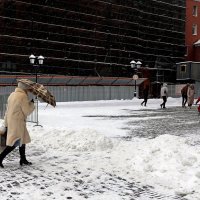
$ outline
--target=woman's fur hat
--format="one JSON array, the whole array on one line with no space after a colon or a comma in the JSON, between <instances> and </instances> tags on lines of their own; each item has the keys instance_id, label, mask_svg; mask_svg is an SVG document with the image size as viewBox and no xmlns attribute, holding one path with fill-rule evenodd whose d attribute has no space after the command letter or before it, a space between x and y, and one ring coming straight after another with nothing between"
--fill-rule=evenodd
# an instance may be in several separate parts
<instances>
[{"instance_id":1,"label":"woman's fur hat","mask_svg":"<svg viewBox=\"0 0 200 200\"><path fill-rule=\"evenodd\" d=\"M18 88L20 88L24 90L30 89L28 88L30 87L25 84L21 82L18 82Z\"/></svg>"}]
</instances>

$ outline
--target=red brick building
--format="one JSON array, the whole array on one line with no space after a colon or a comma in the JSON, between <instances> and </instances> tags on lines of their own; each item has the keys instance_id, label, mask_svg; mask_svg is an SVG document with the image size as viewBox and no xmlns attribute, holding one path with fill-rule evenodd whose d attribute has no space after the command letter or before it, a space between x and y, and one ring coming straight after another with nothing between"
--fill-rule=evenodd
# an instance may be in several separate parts
<instances>
[{"instance_id":1,"label":"red brick building","mask_svg":"<svg viewBox=\"0 0 200 200\"><path fill-rule=\"evenodd\" d=\"M187 0L186 3L186 33L185 35L186 37L185 41L186 45L186 49L185 60L188 61L200 61L200 0Z\"/></svg>"}]
</instances>

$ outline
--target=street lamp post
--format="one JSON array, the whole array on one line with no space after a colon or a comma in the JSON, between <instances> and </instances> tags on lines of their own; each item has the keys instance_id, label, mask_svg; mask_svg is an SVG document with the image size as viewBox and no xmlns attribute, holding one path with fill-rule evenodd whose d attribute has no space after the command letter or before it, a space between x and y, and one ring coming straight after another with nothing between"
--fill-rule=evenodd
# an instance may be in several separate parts
<instances>
[{"instance_id":1,"label":"street lamp post","mask_svg":"<svg viewBox=\"0 0 200 200\"><path fill-rule=\"evenodd\" d=\"M31 64L34 66L35 70L35 81L37 84L38 80L38 67L43 64L44 58L44 57L40 55L40 56L37 57L32 54L29 56L30 61L30 65ZM40 125L39 125L38 116L38 98L36 95L36 124L35 126L42 126Z\"/></svg>"},{"instance_id":2,"label":"street lamp post","mask_svg":"<svg viewBox=\"0 0 200 200\"><path fill-rule=\"evenodd\" d=\"M135 62L133 59L130 63L131 65L131 67L134 71L133 80L135 81L134 86L135 84L134 97L138 96L135 94L137 94L136 89L136 82L138 79L139 78L137 74L138 69L141 67L142 63L139 61Z\"/></svg>"}]
</instances>

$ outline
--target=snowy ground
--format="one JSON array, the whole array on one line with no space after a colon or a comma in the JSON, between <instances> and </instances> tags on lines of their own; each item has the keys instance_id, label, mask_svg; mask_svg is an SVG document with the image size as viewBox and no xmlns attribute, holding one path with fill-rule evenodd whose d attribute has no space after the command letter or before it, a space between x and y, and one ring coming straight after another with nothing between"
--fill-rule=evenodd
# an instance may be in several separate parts
<instances>
[{"instance_id":1,"label":"snowy ground","mask_svg":"<svg viewBox=\"0 0 200 200\"><path fill-rule=\"evenodd\" d=\"M181 103L181 98L174 99L169 97L166 110L160 110L161 99L149 99L147 107L142 107L140 99L114 101L78 102L58 103L56 108L42 104L39 105L39 119L40 123L44 127L34 127L32 123L28 123L28 127L33 141L27 147L27 156L29 160L33 162L33 166L19 167L19 157L17 149L7 157L4 162L5 169L0 169L0 200L49 200L53 199L60 200L64 200L68 199L79 200L87 199L92 200L155 200L160 199L171 200L175 199L188 200L200 200L200 138L199 129L200 125L196 105L192 109L180 107Z\"/></svg>"}]
</instances>

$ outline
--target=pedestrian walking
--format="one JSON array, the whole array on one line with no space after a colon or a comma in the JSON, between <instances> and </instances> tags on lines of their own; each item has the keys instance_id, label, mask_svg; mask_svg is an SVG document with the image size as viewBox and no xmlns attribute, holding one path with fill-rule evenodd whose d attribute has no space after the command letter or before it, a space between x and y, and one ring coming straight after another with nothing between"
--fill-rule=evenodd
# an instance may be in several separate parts
<instances>
[{"instance_id":1,"label":"pedestrian walking","mask_svg":"<svg viewBox=\"0 0 200 200\"><path fill-rule=\"evenodd\" d=\"M28 94L29 88L24 84L20 82L19 82L17 87L14 92L12 92L8 98L7 104L7 108L6 113L4 119L5 127L7 127L7 133L6 146L2 153L0 155L0 167L4 168L3 164L2 163L5 157L18 146L19 146L20 159L20 165L31 165L32 163L28 161L27 161L25 152L26 144L31 142L29 141L31 141L28 131L26 127L26 120L27 116L31 114L33 111L35 107L34 106L34 101L28 99Z\"/></svg>"},{"instance_id":2,"label":"pedestrian walking","mask_svg":"<svg viewBox=\"0 0 200 200\"><path fill-rule=\"evenodd\" d=\"M197 108L198 112L198 115L200 115L200 104L199 104ZM196 102L196 106L198 103L199 102L200 102L200 98L199 96Z\"/></svg>"},{"instance_id":3,"label":"pedestrian walking","mask_svg":"<svg viewBox=\"0 0 200 200\"><path fill-rule=\"evenodd\" d=\"M168 90L166 82L165 84L164 82L162 88L161 86L160 96L161 96L163 100L162 104L160 104L160 107L165 109L166 108L165 104L166 105L168 94Z\"/></svg>"},{"instance_id":4,"label":"pedestrian walking","mask_svg":"<svg viewBox=\"0 0 200 200\"><path fill-rule=\"evenodd\" d=\"M191 107L194 102L195 89L193 84L190 84L188 88L187 95L187 100L189 108L191 109Z\"/></svg>"},{"instance_id":5,"label":"pedestrian walking","mask_svg":"<svg viewBox=\"0 0 200 200\"><path fill-rule=\"evenodd\" d=\"M148 99L149 90L149 86L147 85L146 85L143 90L143 97L144 99L142 103L141 102L142 107L144 103L144 106L146 106Z\"/></svg>"},{"instance_id":6,"label":"pedestrian walking","mask_svg":"<svg viewBox=\"0 0 200 200\"><path fill-rule=\"evenodd\" d=\"M187 94L188 88L190 84L188 83L181 89L182 101L182 107L187 107L185 106L187 102Z\"/></svg>"}]
</instances>

